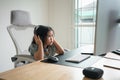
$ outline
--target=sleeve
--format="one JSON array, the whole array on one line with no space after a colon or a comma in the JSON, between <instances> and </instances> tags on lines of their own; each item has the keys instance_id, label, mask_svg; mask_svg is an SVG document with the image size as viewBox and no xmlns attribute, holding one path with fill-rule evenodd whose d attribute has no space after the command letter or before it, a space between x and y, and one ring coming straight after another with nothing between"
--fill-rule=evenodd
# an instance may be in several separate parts
<instances>
[{"instance_id":1,"label":"sleeve","mask_svg":"<svg viewBox=\"0 0 120 80\"><path fill-rule=\"evenodd\" d=\"M34 53L37 51L38 47L36 44L32 44L28 47L30 48L28 49L31 55L34 56Z\"/></svg>"},{"instance_id":2,"label":"sleeve","mask_svg":"<svg viewBox=\"0 0 120 80\"><path fill-rule=\"evenodd\" d=\"M50 52L49 50L50 56L54 56L56 52L56 49L55 45L52 45L50 48Z\"/></svg>"}]
</instances>

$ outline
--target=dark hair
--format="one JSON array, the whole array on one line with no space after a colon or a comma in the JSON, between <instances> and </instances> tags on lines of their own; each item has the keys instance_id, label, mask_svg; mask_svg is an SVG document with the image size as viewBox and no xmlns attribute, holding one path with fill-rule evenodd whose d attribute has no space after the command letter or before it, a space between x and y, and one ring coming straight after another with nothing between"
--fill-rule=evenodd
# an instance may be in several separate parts
<instances>
[{"instance_id":1,"label":"dark hair","mask_svg":"<svg viewBox=\"0 0 120 80\"><path fill-rule=\"evenodd\" d=\"M34 34L35 34L40 37L44 45L44 42L48 32L51 31L53 31L54 34L54 30L49 26L39 25L35 27L34 30ZM33 39L32 43L35 43L36 45L34 38Z\"/></svg>"}]
</instances>

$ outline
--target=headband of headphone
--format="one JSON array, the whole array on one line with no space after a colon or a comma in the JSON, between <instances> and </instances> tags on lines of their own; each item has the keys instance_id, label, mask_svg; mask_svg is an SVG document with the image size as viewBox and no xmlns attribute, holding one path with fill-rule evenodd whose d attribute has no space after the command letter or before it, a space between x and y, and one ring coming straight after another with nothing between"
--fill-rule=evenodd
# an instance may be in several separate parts
<instances>
[{"instance_id":1,"label":"headband of headphone","mask_svg":"<svg viewBox=\"0 0 120 80\"><path fill-rule=\"evenodd\" d=\"M36 26L34 29L34 34L37 34L37 30L39 27L40 26Z\"/></svg>"}]
</instances>

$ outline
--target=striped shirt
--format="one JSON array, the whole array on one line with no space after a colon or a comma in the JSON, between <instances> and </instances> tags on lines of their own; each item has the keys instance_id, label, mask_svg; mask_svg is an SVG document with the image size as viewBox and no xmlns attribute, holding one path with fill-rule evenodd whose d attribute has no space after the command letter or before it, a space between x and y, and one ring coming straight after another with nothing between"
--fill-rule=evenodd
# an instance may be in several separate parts
<instances>
[{"instance_id":1,"label":"striped shirt","mask_svg":"<svg viewBox=\"0 0 120 80\"><path fill-rule=\"evenodd\" d=\"M54 45L50 45L52 46L49 46L45 49L44 50L45 53L49 53L48 54L44 54L44 58L48 58L50 56L54 56L56 51L56 47ZM33 57L34 55L34 54L38 49L38 45L33 43L29 46L29 52L30 52Z\"/></svg>"}]
</instances>

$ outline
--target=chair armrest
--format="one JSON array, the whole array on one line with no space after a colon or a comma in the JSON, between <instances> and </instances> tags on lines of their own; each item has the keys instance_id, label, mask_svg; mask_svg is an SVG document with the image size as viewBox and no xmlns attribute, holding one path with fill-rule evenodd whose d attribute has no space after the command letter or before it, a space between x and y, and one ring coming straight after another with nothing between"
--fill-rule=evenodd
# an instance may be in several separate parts
<instances>
[{"instance_id":1,"label":"chair armrest","mask_svg":"<svg viewBox=\"0 0 120 80\"><path fill-rule=\"evenodd\" d=\"M35 61L33 57L34 56L28 55L16 55L13 57L11 57L11 60L16 63L24 61L28 61L30 63Z\"/></svg>"}]
</instances>

